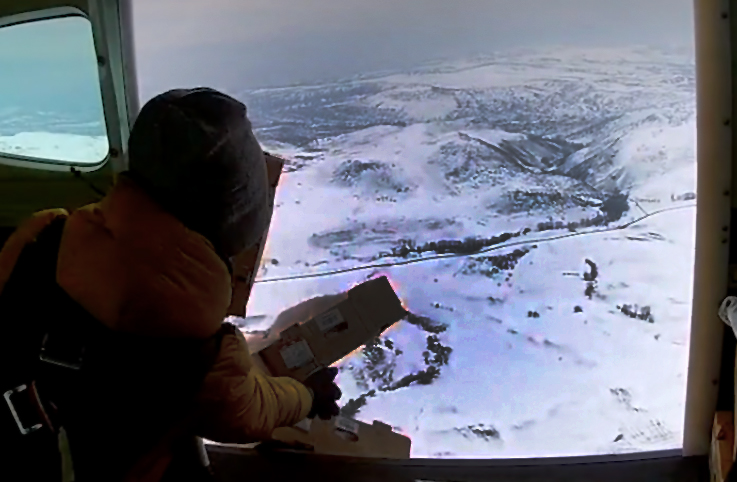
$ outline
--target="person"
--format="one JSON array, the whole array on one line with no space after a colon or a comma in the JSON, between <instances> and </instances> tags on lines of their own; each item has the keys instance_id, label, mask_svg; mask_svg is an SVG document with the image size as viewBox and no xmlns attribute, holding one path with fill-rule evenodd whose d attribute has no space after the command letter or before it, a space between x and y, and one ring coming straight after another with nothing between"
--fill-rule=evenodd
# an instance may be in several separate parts
<instances>
[{"instance_id":1,"label":"person","mask_svg":"<svg viewBox=\"0 0 737 482\"><path fill-rule=\"evenodd\" d=\"M33 465L41 447L47 449L63 439L71 454L62 452L50 466L72 466L75 480L161 480L174 457L176 444L184 437L195 435L220 443L249 443L268 439L275 428L293 425L306 417L327 419L340 413L336 402L342 394L334 381L337 369L323 369L302 383L290 378L269 376L253 366L245 337L234 325L224 322L232 293L232 257L257 243L268 227L270 214L264 154L252 130L245 105L226 94L207 88L170 90L145 103L132 127L128 147L128 170L118 175L112 188L101 201L74 210L54 209L37 212L11 235L0 252L0 318L7 320L0 344L0 362L14 368L0 374L0 384L13 416L0 417L0 433L14 434L13 451L5 453L19 465ZM19 407L30 398L40 416L22 423ZM37 433L41 442L28 443ZM24 480L32 474L26 466Z\"/></svg>"}]
</instances>

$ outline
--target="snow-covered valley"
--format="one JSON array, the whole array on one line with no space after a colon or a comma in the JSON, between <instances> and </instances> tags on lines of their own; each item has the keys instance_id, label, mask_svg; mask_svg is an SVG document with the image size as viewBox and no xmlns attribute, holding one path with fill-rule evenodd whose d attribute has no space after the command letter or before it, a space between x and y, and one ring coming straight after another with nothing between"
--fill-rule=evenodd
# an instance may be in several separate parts
<instances>
[{"instance_id":1,"label":"snow-covered valley","mask_svg":"<svg viewBox=\"0 0 737 482\"><path fill-rule=\"evenodd\" d=\"M387 274L411 314L367 348L340 361L343 412L363 420L381 419L412 438L414 457L511 457L577 455L678 448L682 438L692 282L695 203L695 110L693 61L687 57L640 49L610 51L533 51L433 66L419 71L312 86L242 92L264 147L290 160L277 192L276 209L262 266L245 319L238 319L255 349L274 338L282 327L272 325L280 312L307 299L340 292L370 277Z\"/></svg>"}]
</instances>

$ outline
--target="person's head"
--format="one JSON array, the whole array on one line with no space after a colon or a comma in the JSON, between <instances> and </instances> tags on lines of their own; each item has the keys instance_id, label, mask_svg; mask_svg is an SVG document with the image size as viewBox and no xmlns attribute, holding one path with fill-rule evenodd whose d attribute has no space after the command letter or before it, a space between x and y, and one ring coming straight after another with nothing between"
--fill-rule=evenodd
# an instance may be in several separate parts
<instances>
[{"instance_id":1,"label":"person's head","mask_svg":"<svg viewBox=\"0 0 737 482\"><path fill-rule=\"evenodd\" d=\"M230 96L208 88L170 90L153 98L142 107L130 134L128 154L129 170L126 174L139 184L153 199L190 229L203 235L211 242L220 256L226 261L258 241L268 225L268 184L264 154L252 131L245 105Z\"/></svg>"}]
</instances>

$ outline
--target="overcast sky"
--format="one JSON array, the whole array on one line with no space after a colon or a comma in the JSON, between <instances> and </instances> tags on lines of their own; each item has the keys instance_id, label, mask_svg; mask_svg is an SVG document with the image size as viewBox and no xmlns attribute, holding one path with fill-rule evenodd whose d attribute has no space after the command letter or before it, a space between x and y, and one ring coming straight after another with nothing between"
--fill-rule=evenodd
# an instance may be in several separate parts
<instances>
[{"instance_id":1,"label":"overcast sky","mask_svg":"<svg viewBox=\"0 0 737 482\"><path fill-rule=\"evenodd\" d=\"M0 102L0 111L6 108L22 108L25 113L52 110L67 113L77 113L90 108L101 115L101 100L99 89L98 70L91 25L86 19L71 17L9 26L0 29Z\"/></svg>"},{"instance_id":2,"label":"overcast sky","mask_svg":"<svg viewBox=\"0 0 737 482\"><path fill-rule=\"evenodd\" d=\"M234 91L257 87L285 85L343 77L370 71L408 67L436 58L459 57L509 48L559 45L598 46L644 45L689 47L693 45L693 0L133 0L137 57L142 94L144 98L172 87L202 85Z\"/></svg>"}]
</instances>

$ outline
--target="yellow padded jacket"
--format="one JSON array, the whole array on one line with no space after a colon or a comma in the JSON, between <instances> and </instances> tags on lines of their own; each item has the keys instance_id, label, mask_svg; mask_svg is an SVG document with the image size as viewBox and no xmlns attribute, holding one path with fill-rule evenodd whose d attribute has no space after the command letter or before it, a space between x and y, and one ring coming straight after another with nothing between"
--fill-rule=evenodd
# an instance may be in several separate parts
<instances>
[{"instance_id":1,"label":"yellow padded jacket","mask_svg":"<svg viewBox=\"0 0 737 482\"><path fill-rule=\"evenodd\" d=\"M131 180L121 176L108 195L98 203L88 205L69 213L62 209L45 210L37 213L19 227L0 250L0 291L9 277L18 256L26 244L32 241L57 216L67 217L60 245L57 268L57 283L77 302L110 329L150 336L207 338L219 331L231 299L231 275L206 238L190 230L160 207ZM204 381L198 397L193 434L221 443L248 443L269 438L275 428L292 425L305 418L311 409L312 395L304 385L294 379L267 376L252 364L246 340L240 332L224 336L219 354Z\"/></svg>"}]
</instances>

